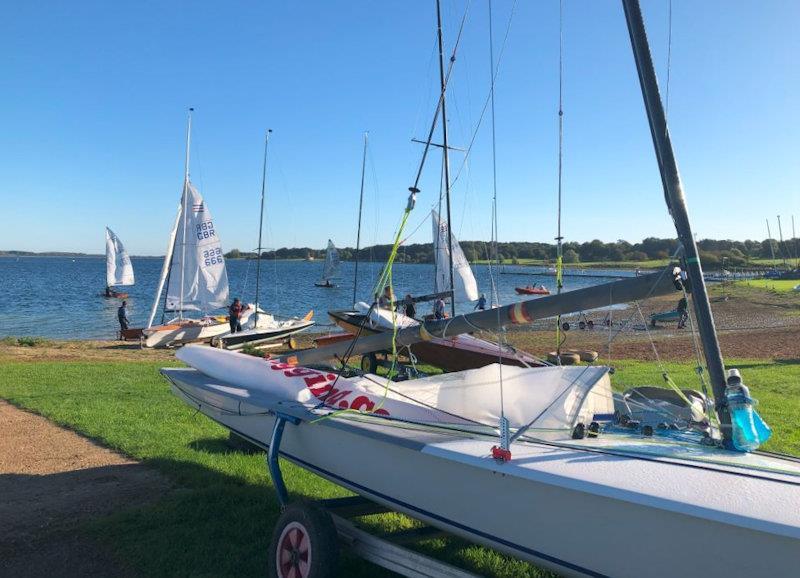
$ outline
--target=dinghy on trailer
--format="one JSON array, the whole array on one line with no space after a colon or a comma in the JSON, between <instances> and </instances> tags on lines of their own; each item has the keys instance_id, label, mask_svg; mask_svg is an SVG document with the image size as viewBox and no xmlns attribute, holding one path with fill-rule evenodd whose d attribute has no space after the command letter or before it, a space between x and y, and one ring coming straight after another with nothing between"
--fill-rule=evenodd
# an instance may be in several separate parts
<instances>
[{"instance_id":1,"label":"dinghy on trailer","mask_svg":"<svg viewBox=\"0 0 800 578\"><path fill-rule=\"evenodd\" d=\"M800 500L800 464L793 460L762 454L743 454L701 445L688 445L630 434L577 437L575 431L590 432L595 419L608 419L615 409L606 367L503 368L506 412L512 432L528 428L508 446L513 458L506 462L491 458L497 442L496 425L500 410L495 381L497 366L394 384L373 376L349 378L318 370L192 345L177 354L191 369L163 368L176 396L236 434L374 502L448 532L570 576L639 576L645 567L649 576L674 576L675 550L690 561L681 571L686 576L728 576L746 573L786 576L800 550L800 511L785 506ZM272 479L281 479L276 459ZM631 549L645 535L648 542ZM713 566L693 563L713 559Z\"/></svg>"}]
</instances>

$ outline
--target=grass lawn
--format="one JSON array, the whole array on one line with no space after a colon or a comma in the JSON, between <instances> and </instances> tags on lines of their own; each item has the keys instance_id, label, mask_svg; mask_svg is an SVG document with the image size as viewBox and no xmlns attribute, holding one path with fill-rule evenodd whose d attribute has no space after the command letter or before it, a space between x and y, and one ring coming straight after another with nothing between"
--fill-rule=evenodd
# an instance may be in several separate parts
<instances>
[{"instance_id":1,"label":"grass lawn","mask_svg":"<svg viewBox=\"0 0 800 578\"><path fill-rule=\"evenodd\" d=\"M173 397L157 369L166 363L149 361L136 363L80 362L4 363L0 379L0 396L114 448L162 472L176 487L153 506L131 508L90 524L84 530L109 546L122 560L141 574L157 576L172 575L263 575L266 567L267 547L279 510L262 455L230 451L226 444L227 432ZM776 432L766 449L800 454L800 428L796 425L800 409L800 359L787 362L741 361L737 364L755 396L762 400L761 413ZM432 540L421 545L424 551L460 564L476 573L489 576L543 576L550 575L527 564L460 541ZM283 463L287 484L294 497L330 497L344 495L346 491L288 463ZM614 377L615 387L658 382L661 374L653 363L621 361ZM379 568L347 555L341 564L341 576L380 576ZM413 524L401 515L391 514L367 518L375 530L384 532ZM697 384L690 364L666 364L676 382L693 388Z\"/></svg>"},{"instance_id":2,"label":"grass lawn","mask_svg":"<svg viewBox=\"0 0 800 578\"><path fill-rule=\"evenodd\" d=\"M800 284L800 280L783 280L761 279L753 279L755 280L737 281L735 285L766 289L772 291L780 293L791 292L793 291L794 287Z\"/></svg>"}]
</instances>

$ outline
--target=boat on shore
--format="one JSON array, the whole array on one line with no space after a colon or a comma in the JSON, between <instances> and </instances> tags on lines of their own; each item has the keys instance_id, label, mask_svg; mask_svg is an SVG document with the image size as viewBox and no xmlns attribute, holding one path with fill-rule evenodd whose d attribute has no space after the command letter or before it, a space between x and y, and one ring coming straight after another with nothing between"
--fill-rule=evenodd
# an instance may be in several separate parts
<instances>
[{"instance_id":1,"label":"boat on shore","mask_svg":"<svg viewBox=\"0 0 800 578\"><path fill-rule=\"evenodd\" d=\"M478 368L487 365L500 362L505 365L525 367L534 367L543 365L541 360L523 351L506 344L502 346L467 334L441 338L436 337L407 348L406 352L413 355L419 362L430 364L449 372ZM371 307L362 301L351 311L329 311L329 317L339 326L353 337L378 334L392 331L393 324L401 328L420 326L420 321L408 317L400 313Z\"/></svg>"},{"instance_id":2,"label":"boat on shore","mask_svg":"<svg viewBox=\"0 0 800 578\"><path fill-rule=\"evenodd\" d=\"M187 129L185 169L183 189L177 215L170 235L161 273L147 325L143 330L145 347L177 346L198 341L208 341L229 331L228 317L224 315L213 315L208 312L226 307L229 294L228 276L220 240L209 209L202 196L190 181L189 172L189 157L191 137L191 112L190 108ZM165 287L166 291L162 312L162 324L153 324ZM250 305L243 314L241 322L246 323L255 308ZM200 312L200 317L185 317L185 312ZM164 321L165 313L177 313L177 317Z\"/></svg>"},{"instance_id":3,"label":"boat on shore","mask_svg":"<svg viewBox=\"0 0 800 578\"><path fill-rule=\"evenodd\" d=\"M623 0L623 7L667 206L682 247L681 264L656 273L399 328L391 310L393 329L269 360L199 346L184 347L176 356L190 367L161 369L176 396L217 423L267 451L271 477L282 506L289 500L281 475L279 456L390 510L404 513L433 527L568 576L729 578L733 576L795 576L800 548L800 459L757 450L773 433L756 412L756 403L738 370L725 367L654 68L638 1ZM697 380L711 395L676 385L665 368L661 387L639 386L622 393L612 391L609 366L518 368L501 364L400 382L370 373L351 375L315 364L384 349L411 346L483 329L498 332L543 318L678 293L692 301L697 326L697 356L706 360ZM309 515L278 520L270 554L270 573L284 578L330 572L337 537L329 514L298 505L294 509ZM441 21L438 2L440 72L444 79ZM417 186L411 187L405 217L415 205ZM404 219L397 234L393 255L399 247Z\"/></svg>"}]
</instances>

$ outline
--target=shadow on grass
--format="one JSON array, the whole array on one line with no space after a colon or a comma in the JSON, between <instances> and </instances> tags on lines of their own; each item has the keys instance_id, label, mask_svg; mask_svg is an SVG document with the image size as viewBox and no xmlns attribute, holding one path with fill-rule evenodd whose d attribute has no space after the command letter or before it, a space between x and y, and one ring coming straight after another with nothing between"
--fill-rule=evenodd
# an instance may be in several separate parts
<instances>
[{"instance_id":1,"label":"shadow on grass","mask_svg":"<svg viewBox=\"0 0 800 578\"><path fill-rule=\"evenodd\" d=\"M731 363L729 367L740 369L750 369L767 368L770 366L789 366L800 365L800 358L785 358L781 359L772 359L749 363Z\"/></svg>"},{"instance_id":2,"label":"shadow on grass","mask_svg":"<svg viewBox=\"0 0 800 578\"><path fill-rule=\"evenodd\" d=\"M273 529L280 513L280 507L271 484L250 482L189 462L155 459L145 462L148 466L174 474L179 478L190 482L190 486L177 489L169 493L156 503L123 511L91 523L88 527L91 536L106 546L141 575L154 576L194 575L217 576L263 576L267 572L268 551ZM463 562L482 575L551 576L527 564L479 549L468 543L455 539L426 541L413 549L456 563ZM394 575L343 551L336 575L356 578ZM292 500L308 497L293 493ZM499 566L503 568L500 572L493 570ZM379 519L371 524L381 524Z\"/></svg>"}]
</instances>

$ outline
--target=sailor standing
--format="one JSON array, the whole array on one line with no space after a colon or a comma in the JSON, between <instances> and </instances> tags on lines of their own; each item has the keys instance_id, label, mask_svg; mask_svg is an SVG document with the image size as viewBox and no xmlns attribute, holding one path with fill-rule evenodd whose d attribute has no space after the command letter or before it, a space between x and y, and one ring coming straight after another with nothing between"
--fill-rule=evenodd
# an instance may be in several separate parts
<instances>
[{"instance_id":1,"label":"sailor standing","mask_svg":"<svg viewBox=\"0 0 800 578\"><path fill-rule=\"evenodd\" d=\"M121 331L122 332L129 328L129 320L127 308L127 303L124 299L119 307L117 313Z\"/></svg>"},{"instance_id":2,"label":"sailor standing","mask_svg":"<svg viewBox=\"0 0 800 578\"><path fill-rule=\"evenodd\" d=\"M245 309L242 305L239 298L235 298L233 302L229 307L229 315L230 333L234 333L242 331L241 320L242 314Z\"/></svg>"}]
</instances>

